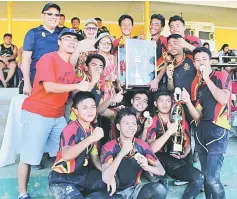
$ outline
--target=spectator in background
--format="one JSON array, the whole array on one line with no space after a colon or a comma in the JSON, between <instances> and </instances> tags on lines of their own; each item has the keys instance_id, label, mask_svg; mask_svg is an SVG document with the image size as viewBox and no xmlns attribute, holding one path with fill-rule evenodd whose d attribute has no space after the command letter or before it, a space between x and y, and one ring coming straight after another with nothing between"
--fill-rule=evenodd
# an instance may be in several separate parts
<instances>
[{"instance_id":1,"label":"spectator in background","mask_svg":"<svg viewBox=\"0 0 237 199\"><path fill-rule=\"evenodd\" d=\"M205 42L203 45L203 47L205 47L209 50L210 50L210 46L208 42Z\"/></svg>"},{"instance_id":2,"label":"spectator in background","mask_svg":"<svg viewBox=\"0 0 237 199\"><path fill-rule=\"evenodd\" d=\"M4 87L7 87L9 81L13 76L15 72L17 65L16 61L17 53L18 50L16 46L12 44L12 35L8 33L6 33L3 38L4 42L4 43L0 45L0 79ZM6 79L4 77L3 69L5 69L5 68L9 69Z\"/></svg>"},{"instance_id":3,"label":"spectator in background","mask_svg":"<svg viewBox=\"0 0 237 199\"><path fill-rule=\"evenodd\" d=\"M60 33L64 28L68 28L65 26L64 27L65 19L65 15L64 14L60 14L60 17L58 26L56 26L60 29Z\"/></svg>"},{"instance_id":4,"label":"spectator in background","mask_svg":"<svg viewBox=\"0 0 237 199\"><path fill-rule=\"evenodd\" d=\"M98 24L98 29L97 36L98 38L101 33L105 33L106 32L110 34L110 33L106 26L102 26L102 19L98 17L94 19L96 20Z\"/></svg>"},{"instance_id":5,"label":"spectator in background","mask_svg":"<svg viewBox=\"0 0 237 199\"><path fill-rule=\"evenodd\" d=\"M80 19L77 17L73 17L71 20L72 28L79 34L84 37L85 36L84 33L80 28Z\"/></svg>"},{"instance_id":6,"label":"spectator in background","mask_svg":"<svg viewBox=\"0 0 237 199\"><path fill-rule=\"evenodd\" d=\"M31 95L33 82L34 82L34 78L36 73L36 64L41 57L45 54L58 50L58 36L60 32L59 29L56 28L59 22L61 8L57 4L51 3L47 3L42 10L42 14L41 16L43 21L43 25L41 25L28 31L26 35L24 40L23 51L22 68L24 80L24 85L23 92L27 95Z\"/></svg>"},{"instance_id":7,"label":"spectator in background","mask_svg":"<svg viewBox=\"0 0 237 199\"><path fill-rule=\"evenodd\" d=\"M223 44L223 45L219 52L218 51L219 55L220 56L228 56L229 46L228 44Z\"/></svg>"},{"instance_id":8,"label":"spectator in background","mask_svg":"<svg viewBox=\"0 0 237 199\"><path fill-rule=\"evenodd\" d=\"M38 165L42 158L45 148L48 150L50 157L55 157L59 147L60 136L61 132L67 123L64 117L65 107L69 92L77 90L82 91L89 91L93 88L89 82L81 81L78 85L73 66L69 62L70 57L78 45L78 34L72 29L63 29L58 38L59 51L46 54L37 62L37 69L32 95L26 98L23 103L22 108L21 120L23 125L22 130L22 139L24 142L21 149L20 158L18 169L19 195L19 199L30 199L30 197L27 193L27 186L30 174L31 165Z\"/></svg>"}]
</instances>

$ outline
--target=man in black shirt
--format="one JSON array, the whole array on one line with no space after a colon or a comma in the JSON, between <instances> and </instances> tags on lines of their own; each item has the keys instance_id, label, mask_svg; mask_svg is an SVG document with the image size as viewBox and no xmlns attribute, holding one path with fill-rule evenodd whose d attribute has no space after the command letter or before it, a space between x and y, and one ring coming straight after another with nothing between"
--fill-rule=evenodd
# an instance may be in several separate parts
<instances>
[{"instance_id":1,"label":"man in black shirt","mask_svg":"<svg viewBox=\"0 0 237 199\"><path fill-rule=\"evenodd\" d=\"M72 28L79 34L84 37L84 32L79 28L80 24L80 19L77 17L73 17L71 20Z\"/></svg>"},{"instance_id":2,"label":"man in black shirt","mask_svg":"<svg viewBox=\"0 0 237 199\"><path fill-rule=\"evenodd\" d=\"M106 32L110 34L110 33L106 26L102 26L102 19L98 17L94 19L96 20L98 24L98 29L97 36L98 38L101 33L105 33Z\"/></svg>"},{"instance_id":3,"label":"man in black shirt","mask_svg":"<svg viewBox=\"0 0 237 199\"><path fill-rule=\"evenodd\" d=\"M65 15L64 14L60 14L60 18L59 23L57 27L58 27L59 30L60 28L60 32L65 28L66 28L68 27L64 26L65 20Z\"/></svg>"},{"instance_id":4,"label":"man in black shirt","mask_svg":"<svg viewBox=\"0 0 237 199\"><path fill-rule=\"evenodd\" d=\"M6 33L3 38L4 42L4 43L0 45L0 79L4 87L8 87L7 86L8 81L13 77L17 65L15 60L17 56L17 52L18 50L16 46L12 44L12 35L8 33ZM4 78L3 69L4 69L7 68L9 69L8 74L6 79Z\"/></svg>"}]
</instances>

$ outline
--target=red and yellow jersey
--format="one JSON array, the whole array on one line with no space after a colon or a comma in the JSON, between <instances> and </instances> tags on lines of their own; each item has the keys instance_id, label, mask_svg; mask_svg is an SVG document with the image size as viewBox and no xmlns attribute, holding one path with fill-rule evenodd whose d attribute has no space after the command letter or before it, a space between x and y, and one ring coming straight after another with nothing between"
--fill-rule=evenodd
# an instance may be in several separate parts
<instances>
[{"instance_id":1,"label":"red and yellow jersey","mask_svg":"<svg viewBox=\"0 0 237 199\"><path fill-rule=\"evenodd\" d=\"M119 178L120 184L118 190L122 190L140 183L140 178L142 173L142 169L135 159L134 154L139 153L147 158L150 165L154 165L154 163L157 159L155 155L148 144L140 139L134 138L134 147L133 151L131 155L127 157L124 157L120 164L116 173L117 177ZM117 154L121 151L121 147L122 143L120 143L120 139L118 138L116 139L111 141L107 143L102 147L101 156L101 163L103 164L108 163L112 163L115 158L116 158Z\"/></svg>"},{"instance_id":2,"label":"red and yellow jersey","mask_svg":"<svg viewBox=\"0 0 237 199\"><path fill-rule=\"evenodd\" d=\"M196 104L196 108L203 113L202 114L201 120L207 121L211 121L218 126L229 130L230 128L229 120L230 116L231 107L231 96L228 103L224 105L222 105L218 102L216 100L213 96L211 92L205 82L202 82L201 86L199 87L198 94L198 99ZM223 89L232 90L232 83L230 75L225 71L213 71L210 75L211 80L218 88Z\"/></svg>"},{"instance_id":3,"label":"red and yellow jersey","mask_svg":"<svg viewBox=\"0 0 237 199\"><path fill-rule=\"evenodd\" d=\"M73 173L80 174L84 172L86 167L83 166L84 161L86 157L90 154L91 155L98 155L97 144L96 142L92 145L88 147L88 150L86 149L76 158L69 161L64 161L62 154L62 148L66 146L74 146L91 135L93 132L93 128L88 129L84 130L80 123L76 120L68 124L63 130L60 137L60 148L57 154L55 162L53 166L52 165L52 170L58 173L64 173L68 174Z\"/></svg>"}]
</instances>

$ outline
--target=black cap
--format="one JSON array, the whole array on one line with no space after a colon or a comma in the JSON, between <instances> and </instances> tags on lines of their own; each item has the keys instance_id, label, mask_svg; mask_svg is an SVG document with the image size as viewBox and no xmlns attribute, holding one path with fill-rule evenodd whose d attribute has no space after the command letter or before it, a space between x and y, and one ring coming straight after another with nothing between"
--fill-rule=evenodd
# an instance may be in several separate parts
<instances>
[{"instance_id":1,"label":"black cap","mask_svg":"<svg viewBox=\"0 0 237 199\"><path fill-rule=\"evenodd\" d=\"M60 14L61 9L57 4L53 3L50 3L46 4L42 10L42 14L43 13L48 10L48 9L52 7L57 9L59 12Z\"/></svg>"},{"instance_id":2,"label":"black cap","mask_svg":"<svg viewBox=\"0 0 237 199\"><path fill-rule=\"evenodd\" d=\"M83 36L82 36L75 31L74 29L65 28L60 32L59 36L59 40L62 36L67 35L73 35L77 37L78 41L80 41L84 39Z\"/></svg>"}]
</instances>

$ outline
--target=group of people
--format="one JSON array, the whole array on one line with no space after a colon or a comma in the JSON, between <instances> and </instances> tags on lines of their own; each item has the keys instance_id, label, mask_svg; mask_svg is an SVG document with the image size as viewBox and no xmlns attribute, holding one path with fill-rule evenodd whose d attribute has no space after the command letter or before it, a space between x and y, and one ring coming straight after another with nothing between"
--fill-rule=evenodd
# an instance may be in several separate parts
<instances>
[{"instance_id":1,"label":"group of people","mask_svg":"<svg viewBox=\"0 0 237 199\"><path fill-rule=\"evenodd\" d=\"M118 48L126 47L126 39L132 39L131 34L134 23L133 17L126 14L121 16L118 21L122 36L115 40L107 31L98 35L98 22L92 18L85 21L83 32L75 26L81 21L77 18L73 18L74 29L68 29L61 24L61 31L57 28L61 16L61 9L57 4L47 3L42 10L43 25L30 30L25 37L23 49L22 68L24 83L24 93L30 96L23 101L21 118L23 143L20 155L20 161L18 169L19 199L30 199L27 189L30 175L31 165L39 165L45 150L49 152L50 157L56 157L49 178L49 188L56 199L110 198L119 199L139 199L166 198L168 191L167 175L174 179L187 182L182 198L187 199L196 198L204 186L206 198L225 199L225 191L220 179L220 173L228 141L231 86L231 76L225 71L213 71L211 67L211 52L206 48L201 46L201 42L196 36L185 36L185 22L181 16L174 16L169 19L169 24L171 35L167 37L162 36L162 31L165 25L165 17L159 14L151 15L150 26L151 39L156 42L157 66L158 75L149 83L149 89L134 89L125 93L120 84L117 69L121 66L117 59ZM172 108L175 103L173 92L178 86L181 90L182 125L178 126L176 122L171 119ZM195 151L198 152L201 165L201 171L192 165L191 130L195 132ZM184 138L181 153L171 153L172 147L179 127ZM70 106L70 114L66 114L66 104ZM142 39L140 35L136 38Z\"/></svg>"}]
</instances>

